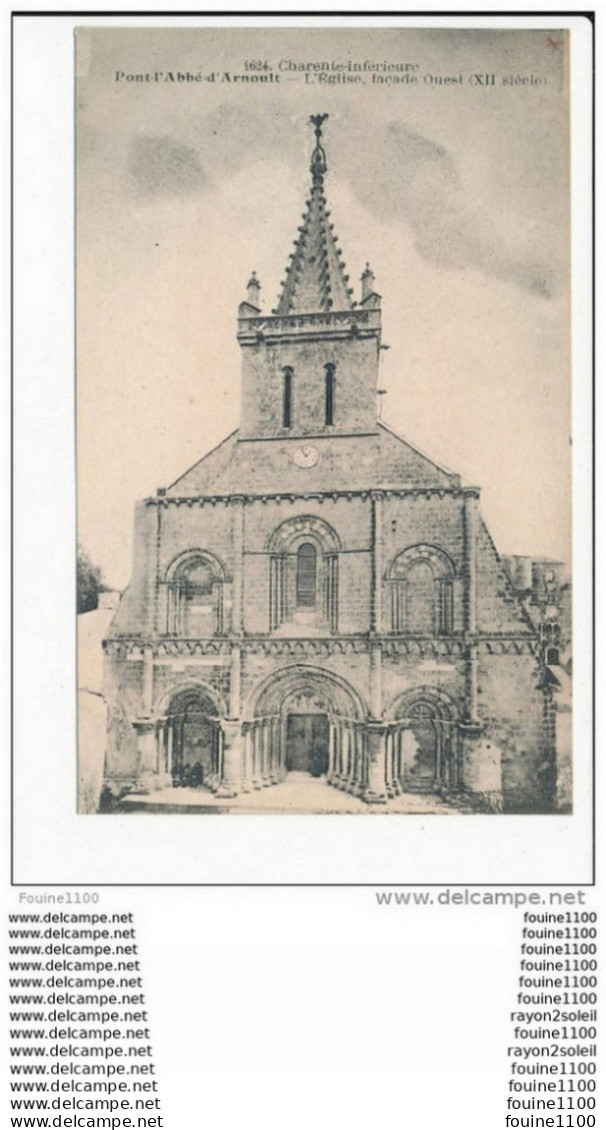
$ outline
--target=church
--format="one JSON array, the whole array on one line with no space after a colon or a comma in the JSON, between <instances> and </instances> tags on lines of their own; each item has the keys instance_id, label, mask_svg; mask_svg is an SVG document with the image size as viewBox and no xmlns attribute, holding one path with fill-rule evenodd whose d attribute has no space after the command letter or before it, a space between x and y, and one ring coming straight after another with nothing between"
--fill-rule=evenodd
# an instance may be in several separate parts
<instances>
[{"instance_id":1,"label":"church","mask_svg":"<svg viewBox=\"0 0 606 1130\"><path fill-rule=\"evenodd\" d=\"M326 114L312 117L315 136L305 208L276 307L270 314L261 310L259 282L253 272L238 310L237 335L242 357L240 427L173 483L136 505L133 571L104 641L108 727L105 782L115 797L185 788L226 801L273 788L288 777L315 777L326 790L342 790L364 801L370 811L389 812L403 795L433 794L480 812L538 813L554 811L556 771L554 701L540 637L481 518L478 488L429 459L378 417L378 371L381 346L381 297L367 265L357 297L351 289L325 194L327 163L322 134Z\"/></svg>"}]
</instances>

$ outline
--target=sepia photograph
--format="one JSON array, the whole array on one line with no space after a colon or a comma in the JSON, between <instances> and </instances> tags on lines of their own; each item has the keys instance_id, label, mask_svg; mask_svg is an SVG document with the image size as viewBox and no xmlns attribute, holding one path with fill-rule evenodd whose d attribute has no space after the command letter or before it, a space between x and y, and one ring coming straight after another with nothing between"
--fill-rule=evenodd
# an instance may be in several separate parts
<instances>
[{"instance_id":1,"label":"sepia photograph","mask_svg":"<svg viewBox=\"0 0 606 1130\"><path fill-rule=\"evenodd\" d=\"M540 28L81 28L76 30L76 325L78 569L78 813L93 815L360 815L417 816L570 815L573 804L569 34Z\"/></svg>"}]
</instances>

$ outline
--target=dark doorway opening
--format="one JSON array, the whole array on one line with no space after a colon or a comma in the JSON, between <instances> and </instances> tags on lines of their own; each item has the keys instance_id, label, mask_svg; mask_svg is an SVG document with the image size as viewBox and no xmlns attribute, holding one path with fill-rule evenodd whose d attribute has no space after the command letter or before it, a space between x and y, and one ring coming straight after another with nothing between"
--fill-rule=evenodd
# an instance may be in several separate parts
<instances>
[{"instance_id":1,"label":"dark doorway opening","mask_svg":"<svg viewBox=\"0 0 606 1130\"><path fill-rule=\"evenodd\" d=\"M286 722L286 771L307 772L316 778L327 773L328 764L329 725L327 716L323 714L288 714Z\"/></svg>"},{"instance_id":2,"label":"dark doorway opening","mask_svg":"<svg viewBox=\"0 0 606 1130\"><path fill-rule=\"evenodd\" d=\"M216 722L208 717L212 705L196 695L185 695L174 705L171 720L173 731L172 774L174 787L197 787L205 784L218 771L219 739L219 731Z\"/></svg>"}]
</instances>

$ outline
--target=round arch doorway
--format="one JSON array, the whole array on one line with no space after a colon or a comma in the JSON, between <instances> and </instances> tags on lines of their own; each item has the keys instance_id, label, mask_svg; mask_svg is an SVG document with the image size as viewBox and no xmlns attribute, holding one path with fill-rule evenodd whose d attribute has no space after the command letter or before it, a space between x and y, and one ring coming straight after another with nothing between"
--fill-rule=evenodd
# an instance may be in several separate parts
<instances>
[{"instance_id":1,"label":"round arch doorway","mask_svg":"<svg viewBox=\"0 0 606 1130\"><path fill-rule=\"evenodd\" d=\"M213 787L220 773L221 748L220 737L220 727L216 718L216 709L213 703L200 689L190 689L177 695L171 701L167 719L172 735L172 747L171 770L174 787Z\"/></svg>"},{"instance_id":2,"label":"round arch doorway","mask_svg":"<svg viewBox=\"0 0 606 1130\"><path fill-rule=\"evenodd\" d=\"M294 665L278 671L257 688L248 704L249 713L247 755L250 759L252 779L264 783L274 783L292 774L292 780L313 777L325 779L327 783L341 788L362 787L364 780L364 760L363 723L367 715L366 707L357 691L337 675L326 670L304 665Z\"/></svg>"},{"instance_id":3,"label":"round arch doorway","mask_svg":"<svg viewBox=\"0 0 606 1130\"><path fill-rule=\"evenodd\" d=\"M456 718L454 704L450 702L445 694L424 689L420 689L401 700L395 712L396 726L394 737L395 745L395 777L404 792L428 792L457 786L459 774L456 737Z\"/></svg>"}]
</instances>

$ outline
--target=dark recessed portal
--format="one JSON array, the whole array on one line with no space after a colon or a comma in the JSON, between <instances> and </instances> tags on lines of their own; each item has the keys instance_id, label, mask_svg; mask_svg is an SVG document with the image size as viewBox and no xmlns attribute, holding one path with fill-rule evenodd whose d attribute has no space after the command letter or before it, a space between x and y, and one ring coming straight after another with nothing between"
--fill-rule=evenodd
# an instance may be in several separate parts
<instances>
[{"instance_id":1,"label":"dark recessed portal","mask_svg":"<svg viewBox=\"0 0 606 1130\"><path fill-rule=\"evenodd\" d=\"M288 714L286 722L286 771L308 772L313 776L318 777L326 773L328 768L328 755L329 725L327 716L323 714Z\"/></svg>"}]
</instances>

